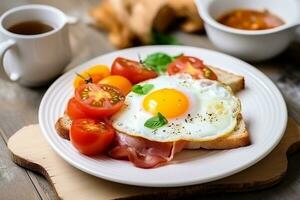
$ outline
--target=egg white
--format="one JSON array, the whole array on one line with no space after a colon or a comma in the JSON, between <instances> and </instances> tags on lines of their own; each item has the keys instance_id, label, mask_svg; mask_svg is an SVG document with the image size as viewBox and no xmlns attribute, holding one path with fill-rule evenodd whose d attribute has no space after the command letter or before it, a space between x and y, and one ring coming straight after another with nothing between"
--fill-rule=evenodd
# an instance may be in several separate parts
<instances>
[{"instance_id":1,"label":"egg white","mask_svg":"<svg viewBox=\"0 0 300 200\"><path fill-rule=\"evenodd\" d=\"M237 117L241 109L239 98L235 97L229 87L219 82L206 79L196 80L188 75L180 75L170 76L164 75L154 79L148 80L139 84L142 85L147 83L155 86L147 95L141 95L131 92L126 96L125 104L121 110L112 117L112 126L118 131L130 135L145 138L152 141L165 142L169 142L181 140L192 141L207 141L227 135L233 131L237 123ZM144 98L150 93L163 88L173 88L185 94L189 100L189 108L187 112L175 118L168 119L168 124L156 129L151 129L144 126L144 123L154 115L144 110L143 105Z\"/></svg>"}]
</instances>

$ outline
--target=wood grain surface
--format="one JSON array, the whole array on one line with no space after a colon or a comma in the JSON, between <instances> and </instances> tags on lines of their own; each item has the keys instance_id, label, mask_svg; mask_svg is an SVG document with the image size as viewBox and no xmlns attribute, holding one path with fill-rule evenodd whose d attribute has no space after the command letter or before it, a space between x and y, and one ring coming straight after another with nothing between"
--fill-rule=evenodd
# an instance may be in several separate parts
<instances>
[{"instance_id":1,"label":"wood grain surface","mask_svg":"<svg viewBox=\"0 0 300 200\"><path fill-rule=\"evenodd\" d=\"M9 81L1 66L0 69L0 169L0 199L11 200L20 199L24 200L39 199L56 199L55 193L49 184L43 177L20 168L11 162L6 145L8 138L19 129L26 125L37 123L38 106L44 93L49 85L39 88L25 88L13 82ZM66 71L94 57L115 50L108 41L105 33L101 32L86 24L88 20L87 13L88 9L99 2L98 0L29 0L0 0L0 14L10 8L20 5L31 3L37 3L48 4L56 7L71 15L76 16L80 18L80 22L70 28L71 43L73 51L73 58L70 64L66 67ZM231 194L203 195L198 195L194 197L195 199L206 198L219 200L234 199L272 199L299 199L300 193L300 166L299 168L300 153L297 153L291 157L290 164L287 175L281 184L276 186L271 189L253 193ZM299 68L300 60L299 54L300 50L300 43L293 43L286 52L274 59L260 63L252 63L275 81L280 76L282 71L285 71L289 67ZM188 34L177 32L175 34L182 44L211 49L215 49L204 34ZM0 35L0 41L5 39ZM1 185L5 182L5 187Z\"/></svg>"},{"instance_id":2,"label":"wood grain surface","mask_svg":"<svg viewBox=\"0 0 300 200\"><path fill-rule=\"evenodd\" d=\"M112 199L136 197L154 197L159 198L168 196L171 197L187 197L195 193L201 193L225 191L233 191L237 192L260 189L269 187L279 182L284 176L286 172L288 164L286 155L300 148L300 127L295 121L290 118L288 123L286 132L278 146L265 158L256 164L241 172L226 178L216 181L204 184L192 186L172 188L149 188L132 186L115 183L94 177L74 168L57 155L48 144L42 134L38 125L31 125L23 128L13 135L8 142L8 147L12 154L13 161L21 166L40 173L44 175L54 187L58 197L65 200L96 199L100 197L104 200L108 199ZM75 192L80 188L80 193Z\"/></svg>"}]
</instances>

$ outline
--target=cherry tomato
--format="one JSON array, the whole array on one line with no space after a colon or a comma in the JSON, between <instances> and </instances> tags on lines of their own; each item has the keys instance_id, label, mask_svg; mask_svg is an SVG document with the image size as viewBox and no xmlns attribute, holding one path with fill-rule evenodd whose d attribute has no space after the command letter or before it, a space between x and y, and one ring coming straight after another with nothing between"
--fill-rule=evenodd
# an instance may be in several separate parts
<instances>
[{"instance_id":1,"label":"cherry tomato","mask_svg":"<svg viewBox=\"0 0 300 200\"><path fill-rule=\"evenodd\" d=\"M130 81L126 78L122 76L116 75L112 75L103 79L98 83L101 84L105 84L113 86L117 88L125 95L126 95L131 91L132 85Z\"/></svg>"},{"instance_id":2,"label":"cherry tomato","mask_svg":"<svg viewBox=\"0 0 300 200\"><path fill-rule=\"evenodd\" d=\"M71 142L76 149L83 154L88 155L94 155L99 154L105 151L111 143L115 135L115 133L114 129L103 121L91 119L85 118L87 119L77 119L73 120L70 131L70 138Z\"/></svg>"},{"instance_id":3,"label":"cherry tomato","mask_svg":"<svg viewBox=\"0 0 300 200\"><path fill-rule=\"evenodd\" d=\"M81 108L78 101L77 101L74 97L70 99L67 106L67 115L72 119L76 119L85 118L89 117L87 115Z\"/></svg>"},{"instance_id":4,"label":"cherry tomato","mask_svg":"<svg viewBox=\"0 0 300 200\"><path fill-rule=\"evenodd\" d=\"M75 98L79 103L81 109L89 116L96 118L101 118L105 117L110 116L115 113L121 108L124 103L125 97L120 90L112 86L104 84L97 84L90 83L79 86L75 91Z\"/></svg>"},{"instance_id":5,"label":"cherry tomato","mask_svg":"<svg viewBox=\"0 0 300 200\"><path fill-rule=\"evenodd\" d=\"M190 56L181 56L168 65L168 69L167 70L169 75L171 75L179 73L187 73L194 77L194 78L199 79L205 78L213 80L217 80L217 77L215 73L210 69L204 65L203 61L197 58Z\"/></svg>"},{"instance_id":6,"label":"cherry tomato","mask_svg":"<svg viewBox=\"0 0 300 200\"><path fill-rule=\"evenodd\" d=\"M133 84L139 83L139 82L153 78L157 77L158 75L155 71L147 69L141 64L139 62L130 60L123 58L119 57L115 59L112 65L111 72L112 75L118 75L122 76L126 78Z\"/></svg>"},{"instance_id":7,"label":"cherry tomato","mask_svg":"<svg viewBox=\"0 0 300 200\"><path fill-rule=\"evenodd\" d=\"M110 75L110 71L108 67L109 66L101 65L97 65L92 67L77 75L73 82L74 88L77 88L79 86L88 82L93 83L97 83L102 79Z\"/></svg>"}]
</instances>

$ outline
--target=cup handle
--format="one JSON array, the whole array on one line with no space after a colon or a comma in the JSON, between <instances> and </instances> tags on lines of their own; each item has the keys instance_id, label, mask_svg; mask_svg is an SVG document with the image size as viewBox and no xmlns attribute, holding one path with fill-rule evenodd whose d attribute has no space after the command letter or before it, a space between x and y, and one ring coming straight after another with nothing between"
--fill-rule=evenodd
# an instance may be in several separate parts
<instances>
[{"instance_id":1,"label":"cup handle","mask_svg":"<svg viewBox=\"0 0 300 200\"><path fill-rule=\"evenodd\" d=\"M66 15L66 18L67 24L72 25L74 25L78 23L79 19L77 17Z\"/></svg>"},{"instance_id":2,"label":"cup handle","mask_svg":"<svg viewBox=\"0 0 300 200\"><path fill-rule=\"evenodd\" d=\"M7 50L8 50L17 44L16 43L14 40L10 39L0 43L0 66L2 66L4 67L3 59L4 61L4 56ZM20 73L16 71L14 72L8 72L9 76L9 78L13 81L15 81L19 79L20 77Z\"/></svg>"}]
</instances>

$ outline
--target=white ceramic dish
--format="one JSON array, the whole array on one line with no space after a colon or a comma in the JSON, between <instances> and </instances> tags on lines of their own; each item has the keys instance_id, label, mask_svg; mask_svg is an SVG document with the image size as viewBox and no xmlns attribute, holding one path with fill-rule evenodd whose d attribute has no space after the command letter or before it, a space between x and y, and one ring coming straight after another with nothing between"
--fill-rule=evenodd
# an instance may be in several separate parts
<instances>
[{"instance_id":1,"label":"white ceramic dish","mask_svg":"<svg viewBox=\"0 0 300 200\"><path fill-rule=\"evenodd\" d=\"M146 47L140 47L122 50L107 54L93 59L81 65L60 77L48 90L44 96L40 105L39 112L39 123L46 140L59 155L73 166L83 171L98 177L112 181L126 184L143 186L160 187L183 186L208 182L228 176L238 172L254 164L267 155L278 143L283 135L287 121L287 112L285 103L279 91L273 83L261 72L250 65L238 59L213 51L191 47L179 46L150 46ZM79 72L95 64L106 64L110 66L113 60L118 56L122 56L127 58L136 59L139 53L142 57L157 51L164 52L174 55L181 53L198 57L204 60L207 64L219 67L232 72L243 75L246 81L246 89L238 94L242 103L242 112L251 136L252 143L250 146L229 150L219 150L221 151L205 150L185 151L178 154L174 160L179 162L153 169L142 169L134 167L131 162L125 161L115 160L105 156L89 157L79 154L69 141L62 139L56 132L54 126L57 119L63 115L68 99L72 96L74 91L72 84L75 72Z\"/></svg>"},{"instance_id":2,"label":"white ceramic dish","mask_svg":"<svg viewBox=\"0 0 300 200\"><path fill-rule=\"evenodd\" d=\"M195 0L200 14L205 23L205 28L207 32L208 36L212 43L222 51L240 58L250 61L259 61L271 58L277 55L287 48L296 35L296 29L300 24L300 0ZM272 29L255 31L240 30L228 27L217 22L216 19L226 12L239 8L262 10L266 9L283 19L286 23L283 25Z\"/></svg>"}]
</instances>

